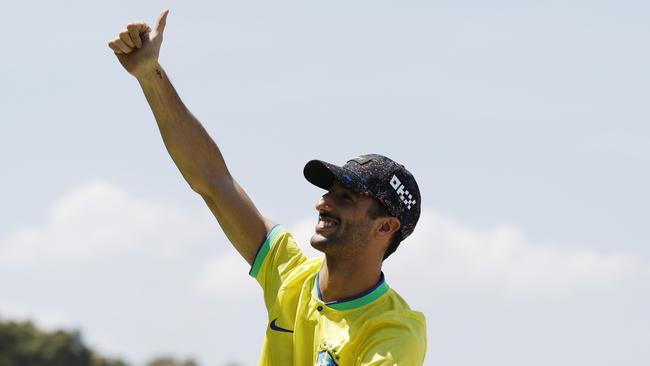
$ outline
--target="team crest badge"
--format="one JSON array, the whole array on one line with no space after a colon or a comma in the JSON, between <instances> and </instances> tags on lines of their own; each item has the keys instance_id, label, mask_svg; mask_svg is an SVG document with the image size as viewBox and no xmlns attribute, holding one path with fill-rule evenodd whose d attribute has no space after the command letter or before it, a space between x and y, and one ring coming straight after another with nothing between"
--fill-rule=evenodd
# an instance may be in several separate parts
<instances>
[{"instance_id":1,"label":"team crest badge","mask_svg":"<svg viewBox=\"0 0 650 366\"><path fill-rule=\"evenodd\" d=\"M325 350L318 352L318 355L315 366L338 366L334 359L330 353L329 351Z\"/></svg>"},{"instance_id":2,"label":"team crest badge","mask_svg":"<svg viewBox=\"0 0 650 366\"><path fill-rule=\"evenodd\" d=\"M339 366L338 362L340 361L340 353L341 341L336 339L324 339L319 346L315 366Z\"/></svg>"}]
</instances>

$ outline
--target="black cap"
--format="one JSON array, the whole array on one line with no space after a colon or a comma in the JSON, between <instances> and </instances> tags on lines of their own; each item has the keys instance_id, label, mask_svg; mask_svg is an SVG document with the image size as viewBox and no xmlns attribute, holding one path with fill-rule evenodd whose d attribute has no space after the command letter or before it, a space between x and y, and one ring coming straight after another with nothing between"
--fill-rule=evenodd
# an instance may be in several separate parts
<instances>
[{"instance_id":1,"label":"black cap","mask_svg":"<svg viewBox=\"0 0 650 366\"><path fill-rule=\"evenodd\" d=\"M306 179L313 184L326 190L330 190L335 180L354 192L374 198L384 205L389 213L400 220L401 226L400 231L402 240L409 236L413 231L420 216L420 192L414 177L404 166L384 156L376 154L366 154L350 160L342 167L319 160L311 160L305 165L303 173Z\"/></svg>"}]
</instances>

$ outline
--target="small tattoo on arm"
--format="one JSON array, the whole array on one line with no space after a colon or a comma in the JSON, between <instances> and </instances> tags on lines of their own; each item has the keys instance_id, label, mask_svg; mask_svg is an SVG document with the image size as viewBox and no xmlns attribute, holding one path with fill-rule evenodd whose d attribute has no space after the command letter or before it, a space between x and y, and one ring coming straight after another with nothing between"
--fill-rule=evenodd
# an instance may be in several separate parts
<instances>
[{"instance_id":1,"label":"small tattoo on arm","mask_svg":"<svg viewBox=\"0 0 650 366\"><path fill-rule=\"evenodd\" d=\"M159 79L163 79L163 76L160 70L158 69L156 69L156 71L157 75L161 78Z\"/></svg>"}]
</instances>

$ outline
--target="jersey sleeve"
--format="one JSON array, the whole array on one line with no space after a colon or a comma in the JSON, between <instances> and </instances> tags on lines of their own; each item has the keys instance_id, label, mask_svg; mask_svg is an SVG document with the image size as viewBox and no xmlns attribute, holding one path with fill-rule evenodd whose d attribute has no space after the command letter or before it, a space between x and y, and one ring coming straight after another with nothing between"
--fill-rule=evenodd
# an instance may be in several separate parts
<instances>
[{"instance_id":1,"label":"jersey sleeve","mask_svg":"<svg viewBox=\"0 0 650 366\"><path fill-rule=\"evenodd\" d=\"M375 325L373 330L369 332L370 336L365 340L360 348L356 364L358 366L420 366L423 364L426 351L426 331L423 317L419 312L413 316L402 317L400 321L382 321Z\"/></svg>"},{"instance_id":2,"label":"jersey sleeve","mask_svg":"<svg viewBox=\"0 0 650 366\"><path fill-rule=\"evenodd\" d=\"M272 306L277 296L278 291L284 281L291 272L308 259L302 252L289 232L281 226L277 224L268 234L258 249L249 273L261 286L264 292L264 299L267 310Z\"/></svg>"}]
</instances>

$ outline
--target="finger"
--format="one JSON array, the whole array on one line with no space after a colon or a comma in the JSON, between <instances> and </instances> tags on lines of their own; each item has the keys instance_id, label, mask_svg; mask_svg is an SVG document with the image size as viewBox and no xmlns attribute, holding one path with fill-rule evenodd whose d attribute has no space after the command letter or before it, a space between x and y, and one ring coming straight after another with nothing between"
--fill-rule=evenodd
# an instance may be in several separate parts
<instances>
[{"instance_id":1,"label":"finger","mask_svg":"<svg viewBox=\"0 0 650 366\"><path fill-rule=\"evenodd\" d=\"M135 22L127 25L127 30L129 33L130 37L134 44L136 48L141 48L142 45L141 34L151 30L144 22Z\"/></svg>"},{"instance_id":2,"label":"finger","mask_svg":"<svg viewBox=\"0 0 650 366\"><path fill-rule=\"evenodd\" d=\"M166 9L161 13L161 14L159 18L156 23L155 30L156 33L162 33L163 32L166 25L167 14L168 15L170 10Z\"/></svg>"},{"instance_id":3,"label":"finger","mask_svg":"<svg viewBox=\"0 0 650 366\"><path fill-rule=\"evenodd\" d=\"M114 41L114 43L123 53L128 54L132 52L133 50L132 48L127 45L126 44L122 39L118 38L117 37Z\"/></svg>"},{"instance_id":4,"label":"finger","mask_svg":"<svg viewBox=\"0 0 650 366\"><path fill-rule=\"evenodd\" d=\"M123 54L123 53L116 44L115 44L113 40L109 42L108 45L114 52L116 54Z\"/></svg>"},{"instance_id":5,"label":"finger","mask_svg":"<svg viewBox=\"0 0 650 366\"><path fill-rule=\"evenodd\" d=\"M135 48L135 45L131 38L128 30L125 30L119 33L119 37L125 44L131 48Z\"/></svg>"}]
</instances>

